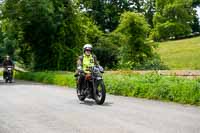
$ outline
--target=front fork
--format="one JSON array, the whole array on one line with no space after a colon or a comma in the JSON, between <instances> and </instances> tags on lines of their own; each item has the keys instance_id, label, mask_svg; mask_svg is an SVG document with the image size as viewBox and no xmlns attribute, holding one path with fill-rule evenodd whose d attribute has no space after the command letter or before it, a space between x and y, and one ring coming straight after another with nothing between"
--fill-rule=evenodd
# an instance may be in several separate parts
<instances>
[{"instance_id":1,"label":"front fork","mask_svg":"<svg viewBox=\"0 0 200 133\"><path fill-rule=\"evenodd\" d=\"M96 84L97 80L95 80L97 79L93 80L93 93L95 100L97 96L97 82Z\"/></svg>"}]
</instances>

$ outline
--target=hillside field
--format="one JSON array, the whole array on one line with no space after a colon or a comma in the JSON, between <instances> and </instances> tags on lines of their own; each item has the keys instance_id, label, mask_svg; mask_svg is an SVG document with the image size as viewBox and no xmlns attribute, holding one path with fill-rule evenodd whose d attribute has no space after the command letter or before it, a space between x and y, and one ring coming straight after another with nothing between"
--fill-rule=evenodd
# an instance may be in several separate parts
<instances>
[{"instance_id":1,"label":"hillside field","mask_svg":"<svg viewBox=\"0 0 200 133\"><path fill-rule=\"evenodd\" d=\"M200 69L200 37L196 37L194 38L187 39L172 41L170 41L159 43L159 47L157 50L159 51L157 51L161 57L161 59L164 63L166 65L170 68L168 69L177 70L195 70Z\"/></svg>"}]
</instances>

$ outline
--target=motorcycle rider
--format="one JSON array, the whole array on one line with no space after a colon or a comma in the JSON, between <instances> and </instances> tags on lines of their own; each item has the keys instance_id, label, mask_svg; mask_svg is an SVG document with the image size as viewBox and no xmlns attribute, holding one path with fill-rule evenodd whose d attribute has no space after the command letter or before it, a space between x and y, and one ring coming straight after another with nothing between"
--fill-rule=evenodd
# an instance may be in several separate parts
<instances>
[{"instance_id":1,"label":"motorcycle rider","mask_svg":"<svg viewBox=\"0 0 200 133\"><path fill-rule=\"evenodd\" d=\"M7 55L5 58L5 60L3 62L3 69L4 67L3 76L4 80L6 76L6 73L7 75L6 69L8 66L12 66L14 70L14 64L10 58L11 57ZM13 70L11 74L13 77Z\"/></svg>"},{"instance_id":2,"label":"motorcycle rider","mask_svg":"<svg viewBox=\"0 0 200 133\"><path fill-rule=\"evenodd\" d=\"M77 78L77 86L79 90L83 89L84 85L85 85L85 81L88 75L90 75L91 72L88 70L92 67L96 65L98 65L96 56L93 54L92 53L92 45L90 44L85 44L83 47L83 55L79 56L78 60L77 61L77 69L75 75ZM81 92L80 90L79 92Z\"/></svg>"}]
</instances>

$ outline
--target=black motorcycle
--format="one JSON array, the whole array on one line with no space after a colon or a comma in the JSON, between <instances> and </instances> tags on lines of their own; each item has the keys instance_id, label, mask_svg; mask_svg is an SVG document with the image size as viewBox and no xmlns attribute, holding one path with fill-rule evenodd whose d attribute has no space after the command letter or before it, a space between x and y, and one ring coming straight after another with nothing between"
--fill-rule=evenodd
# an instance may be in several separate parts
<instances>
[{"instance_id":1,"label":"black motorcycle","mask_svg":"<svg viewBox=\"0 0 200 133\"><path fill-rule=\"evenodd\" d=\"M8 67L4 68L4 74L5 72L4 77L6 83L9 83L7 82L12 83L13 77L13 66L6 66Z\"/></svg>"},{"instance_id":2,"label":"black motorcycle","mask_svg":"<svg viewBox=\"0 0 200 133\"><path fill-rule=\"evenodd\" d=\"M84 101L86 99L84 98L94 99L97 104L100 105L104 103L106 96L106 91L102 76L102 74L104 71L102 67L100 66L95 66L91 68L90 69L91 73L90 74L86 74L85 76L85 80L84 84L85 82L83 89L79 90L77 86L77 95L80 101Z\"/></svg>"}]
</instances>

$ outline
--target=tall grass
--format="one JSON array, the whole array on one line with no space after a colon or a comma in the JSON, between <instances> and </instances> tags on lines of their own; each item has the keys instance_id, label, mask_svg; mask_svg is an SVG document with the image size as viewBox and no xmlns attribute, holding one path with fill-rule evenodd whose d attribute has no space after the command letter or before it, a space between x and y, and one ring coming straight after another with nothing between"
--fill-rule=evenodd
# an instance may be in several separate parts
<instances>
[{"instance_id":1,"label":"tall grass","mask_svg":"<svg viewBox=\"0 0 200 133\"><path fill-rule=\"evenodd\" d=\"M199 60L200 54L200 37L196 37L194 38L186 39L173 41L163 42L159 44L158 54L161 56L161 60L171 69L191 69L195 70L196 69L200 69L200 64Z\"/></svg>"},{"instance_id":2,"label":"tall grass","mask_svg":"<svg viewBox=\"0 0 200 133\"><path fill-rule=\"evenodd\" d=\"M200 79L188 79L177 77L162 76L155 74L152 73L143 75L127 73L110 73L108 72L104 74L104 81L106 86L107 92L111 94L118 95L133 97L138 97L152 99L162 100L166 101L170 101L187 104L191 104L200 105ZM33 73L29 72L31 73L17 73L16 76L17 78L35 81L46 83L55 84L59 85L72 87L75 88L75 79L73 75L73 73L69 72L62 73L54 72L39 72Z\"/></svg>"},{"instance_id":3,"label":"tall grass","mask_svg":"<svg viewBox=\"0 0 200 133\"><path fill-rule=\"evenodd\" d=\"M177 77L161 76L156 74L152 74L138 75L140 74L134 75L130 74L116 75L109 74L105 76L105 80L107 89L108 92L112 94L119 95L144 98L171 101L188 104L193 104L200 105L200 80L196 79L188 79Z\"/></svg>"}]
</instances>

